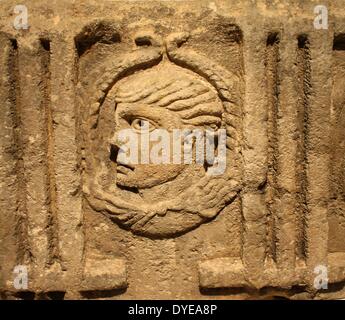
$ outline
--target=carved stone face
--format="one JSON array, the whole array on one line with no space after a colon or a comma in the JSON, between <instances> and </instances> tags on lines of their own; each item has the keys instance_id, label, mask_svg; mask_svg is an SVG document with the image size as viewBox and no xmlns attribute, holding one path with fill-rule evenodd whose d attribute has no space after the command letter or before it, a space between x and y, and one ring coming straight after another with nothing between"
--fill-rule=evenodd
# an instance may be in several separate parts
<instances>
[{"instance_id":1,"label":"carved stone face","mask_svg":"<svg viewBox=\"0 0 345 320\"><path fill-rule=\"evenodd\" d=\"M141 140L140 135L144 123L149 124L149 133L152 133L156 128L165 129L170 131L174 128L182 128L182 123L180 117L173 112L159 107L146 105L139 103L119 103L117 107L116 118L117 126L118 130L131 129L138 134L138 155L141 160L142 153L140 147ZM134 164L122 163L118 156L116 157L117 167L117 184L121 186L139 188L148 188L171 180L175 178L185 169L186 165L180 164ZM156 143L150 141L149 148L149 153ZM169 148L172 149L172 141ZM119 148L121 146L115 146Z\"/></svg>"},{"instance_id":2,"label":"carved stone face","mask_svg":"<svg viewBox=\"0 0 345 320\"><path fill-rule=\"evenodd\" d=\"M213 128L219 128L222 105L214 89L201 78L169 63L165 63L154 68L131 76L119 82L116 97L117 103L115 117L117 132L124 129L131 129L138 134L138 154L140 160L142 155L140 147L141 143L140 133L144 124L149 124L149 133L157 129L166 129L170 134L173 129ZM197 170L196 166L203 170L201 165L191 164L172 164L173 147L171 134L170 139L171 160L169 164L134 164L122 163L116 155L117 168L116 183L121 186L139 188L149 188L173 180L185 170L193 171ZM149 147L150 152L157 142L150 142ZM117 150L121 147L115 144L115 149Z\"/></svg>"}]
</instances>

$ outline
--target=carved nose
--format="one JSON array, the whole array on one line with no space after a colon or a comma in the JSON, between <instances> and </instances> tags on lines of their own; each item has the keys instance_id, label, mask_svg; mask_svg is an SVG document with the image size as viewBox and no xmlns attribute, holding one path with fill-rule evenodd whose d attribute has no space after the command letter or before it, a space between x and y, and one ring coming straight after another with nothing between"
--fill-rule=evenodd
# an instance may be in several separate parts
<instances>
[{"instance_id":1,"label":"carved nose","mask_svg":"<svg viewBox=\"0 0 345 320\"><path fill-rule=\"evenodd\" d=\"M118 153L120 149L117 145L111 144L110 147L110 160L116 163L117 158L118 154Z\"/></svg>"}]
</instances>

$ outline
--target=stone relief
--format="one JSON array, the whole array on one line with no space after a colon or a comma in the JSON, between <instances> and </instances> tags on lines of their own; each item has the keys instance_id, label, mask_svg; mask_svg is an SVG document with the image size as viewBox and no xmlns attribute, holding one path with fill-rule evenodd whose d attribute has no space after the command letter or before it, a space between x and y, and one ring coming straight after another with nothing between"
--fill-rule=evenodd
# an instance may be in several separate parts
<instances>
[{"instance_id":1,"label":"stone relief","mask_svg":"<svg viewBox=\"0 0 345 320\"><path fill-rule=\"evenodd\" d=\"M277 299L328 299L344 297L345 270L344 121L345 42L344 13L340 1L329 2L329 29L314 29L313 1L285 3L261 1L213 1L209 3L170 1L158 2L116 1L116 11L113 1L60 1L48 4L42 0L27 0L28 28L21 30L13 27L13 0L2 0L0 4L0 99L3 110L0 116L0 299ZM130 132L135 136L135 161L127 162L123 134ZM29 276L27 289L13 287L15 270L25 270Z\"/></svg>"},{"instance_id":2,"label":"stone relief","mask_svg":"<svg viewBox=\"0 0 345 320\"><path fill-rule=\"evenodd\" d=\"M146 68L139 50L134 58L128 56L128 60L132 59L127 66L123 66L121 72L125 73L131 67L131 74L116 81L118 73L109 74L111 84L106 89L107 93L99 105L93 120L95 124L91 129L94 133L94 158L92 173L88 177L89 181L86 196L91 206L96 210L102 212L121 225L144 235L159 236L172 236L189 230L215 217L228 204L235 198L240 189L240 184L231 167L231 162L226 163L225 174L218 176L207 175L208 167L196 163L188 164L138 164L130 166L117 162L117 152L120 148L113 140L118 130L130 128L140 131L140 120L148 120L152 130L160 128L170 132L174 129L216 129L225 128L232 117L236 126L237 117L233 117L228 110L240 110L239 78L202 55L183 48L183 44L188 41L188 34L169 35L158 47L160 58L158 64ZM236 136L232 136L229 132L226 138L227 156L231 158L235 150ZM142 70L138 67L140 61Z\"/></svg>"}]
</instances>

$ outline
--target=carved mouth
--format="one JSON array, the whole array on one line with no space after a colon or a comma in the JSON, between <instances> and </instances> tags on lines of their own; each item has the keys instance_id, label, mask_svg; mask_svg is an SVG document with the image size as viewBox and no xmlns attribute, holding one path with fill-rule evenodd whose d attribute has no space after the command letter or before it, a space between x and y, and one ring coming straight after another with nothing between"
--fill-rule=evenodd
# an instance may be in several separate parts
<instances>
[{"instance_id":1,"label":"carved mouth","mask_svg":"<svg viewBox=\"0 0 345 320\"><path fill-rule=\"evenodd\" d=\"M117 172L123 174L129 174L129 173L134 171L134 166L129 164L122 164L122 163L117 165Z\"/></svg>"}]
</instances>

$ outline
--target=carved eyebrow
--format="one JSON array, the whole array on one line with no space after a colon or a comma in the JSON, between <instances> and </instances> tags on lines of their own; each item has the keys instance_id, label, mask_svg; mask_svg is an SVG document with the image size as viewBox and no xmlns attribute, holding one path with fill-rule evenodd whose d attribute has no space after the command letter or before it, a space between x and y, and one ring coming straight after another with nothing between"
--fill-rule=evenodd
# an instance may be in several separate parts
<instances>
[{"instance_id":1,"label":"carved eyebrow","mask_svg":"<svg viewBox=\"0 0 345 320\"><path fill-rule=\"evenodd\" d=\"M199 104L192 108L187 109L180 111L178 111L178 113L182 118L186 120L205 115L210 115L214 116L221 117L222 113L222 111L220 108L216 108L214 104L215 103L201 103L203 104Z\"/></svg>"},{"instance_id":2,"label":"carved eyebrow","mask_svg":"<svg viewBox=\"0 0 345 320\"><path fill-rule=\"evenodd\" d=\"M159 110L153 110L151 106L141 104L137 104L134 106L126 103L127 104L123 104L127 107L118 112L118 115L122 117L128 121L128 120L132 120L135 118L141 118L154 121L159 122L161 121L161 117L160 113L156 112Z\"/></svg>"}]
</instances>

